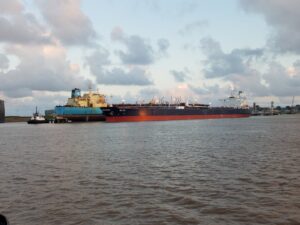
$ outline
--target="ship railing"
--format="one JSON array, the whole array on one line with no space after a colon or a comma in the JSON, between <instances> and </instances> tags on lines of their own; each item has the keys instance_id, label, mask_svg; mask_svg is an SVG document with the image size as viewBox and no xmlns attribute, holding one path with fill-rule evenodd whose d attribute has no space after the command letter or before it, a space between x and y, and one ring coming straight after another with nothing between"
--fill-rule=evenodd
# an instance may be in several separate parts
<instances>
[{"instance_id":1,"label":"ship railing","mask_svg":"<svg viewBox=\"0 0 300 225\"><path fill-rule=\"evenodd\" d=\"M120 107L120 108L124 107L128 108L145 107L175 107L179 106L192 107L203 108L207 108L210 106L206 104L188 104L190 105L182 104L113 104L110 106L115 107Z\"/></svg>"}]
</instances>

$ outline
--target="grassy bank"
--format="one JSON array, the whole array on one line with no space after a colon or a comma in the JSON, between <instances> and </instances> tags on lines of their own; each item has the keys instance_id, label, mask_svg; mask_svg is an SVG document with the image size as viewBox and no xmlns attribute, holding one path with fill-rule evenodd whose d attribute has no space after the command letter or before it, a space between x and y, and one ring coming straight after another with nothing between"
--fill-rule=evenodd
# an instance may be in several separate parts
<instances>
[{"instance_id":1,"label":"grassy bank","mask_svg":"<svg viewBox=\"0 0 300 225\"><path fill-rule=\"evenodd\" d=\"M5 118L5 122L26 122L31 118L29 117L15 116L6 116Z\"/></svg>"}]
</instances>

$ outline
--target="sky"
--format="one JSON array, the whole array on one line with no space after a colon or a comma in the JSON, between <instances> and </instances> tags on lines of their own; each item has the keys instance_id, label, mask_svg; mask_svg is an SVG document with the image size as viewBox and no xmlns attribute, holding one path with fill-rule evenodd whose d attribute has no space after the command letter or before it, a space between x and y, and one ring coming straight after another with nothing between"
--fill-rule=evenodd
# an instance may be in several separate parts
<instances>
[{"instance_id":1,"label":"sky","mask_svg":"<svg viewBox=\"0 0 300 225\"><path fill-rule=\"evenodd\" d=\"M291 105L293 96L296 104L300 104L300 0L294 0L154 0L0 0L0 98L5 100L7 115L30 115L37 105L41 111L65 104L72 88L80 88L84 93L91 85L94 90L106 95L109 103L149 101L153 98L162 98L166 100L180 98L184 101L194 101L216 105L220 104L220 99L227 97L234 90L244 92L250 105L254 102L262 106L268 106L272 100L277 105Z\"/></svg>"}]
</instances>

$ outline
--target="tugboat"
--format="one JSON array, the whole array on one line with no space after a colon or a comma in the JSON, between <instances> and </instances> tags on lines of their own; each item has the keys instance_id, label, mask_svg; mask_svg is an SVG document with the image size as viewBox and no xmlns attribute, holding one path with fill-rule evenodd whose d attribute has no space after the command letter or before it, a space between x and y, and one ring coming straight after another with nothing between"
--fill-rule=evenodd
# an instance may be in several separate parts
<instances>
[{"instance_id":1,"label":"tugboat","mask_svg":"<svg viewBox=\"0 0 300 225\"><path fill-rule=\"evenodd\" d=\"M48 119L47 121L43 116L39 115L38 110L37 112L37 108L36 106L36 111L30 119L30 120L27 121L28 124L35 124L48 123Z\"/></svg>"}]
</instances>

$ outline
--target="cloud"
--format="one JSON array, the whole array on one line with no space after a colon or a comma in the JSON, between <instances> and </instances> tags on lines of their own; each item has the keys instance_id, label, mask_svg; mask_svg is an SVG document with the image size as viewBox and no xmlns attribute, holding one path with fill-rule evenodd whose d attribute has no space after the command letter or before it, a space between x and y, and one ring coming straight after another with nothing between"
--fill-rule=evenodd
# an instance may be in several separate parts
<instances>
[{"instance_id":1,"label":"cloud","mask_svg":"<svg viewBox=\"0 0 300 225\"><path fill-rule=\"evenodd\" d=\"M185 82L189 77L190 76L186 75L190 73L188 69L186 68L185 67L183 71L181 71L171 70L170 72L173 76L176 82Z\"/></svg>"},{"instance_id":2,"label":"cloud","mask_svg":"<svg viewBox=\"0 0 300 225\"><path fill-rule=\"evenodd\" d=\"M272 96L286 97L289 96L295 96L299 95L300 85L300 61L295 61L291 67L287 68L281 64L277 62L272 62L268 63L268 67L266 71L262 73L256 70L251 70L251 74L247 76L242 76L236 75L232 76L227 80L231 80L234 85L236 89L245 91L259 97Z\"/></svg>"},{"instance_id":3,"label":"cloud","mask_svg":"<svg viewBox=\"0 0 300 225\"><path fill-rule=\"evenodd\" d=\"M224 53L221 48L220 44L211 38L203 38L200 42L200 47L207 58L204 62L204 74L206 78L213 78L222 77L234 74L239 74L244 75L249 73L249 65L253 59L256 59L262 56L264 51L263 49L235 49L228 53Z\"/></svg>"},{"instance_id":4,"label":"cloud","mask_svg":"<svg viewBox=\"0 0 300 225\"><path fill-rule=\"evenodd\" d=\"M0 72L0 88L7 96L18 97L30 96L33 91L68 91L75 87L86 88L89 81L79 76L78 71L79 66L75 66L66 59L66 53L64 48L60 46L25 46L15 45L9 47L7 50L9 54L17 56L20 60L20 64L15 68L5 72Z\"/></svg>"},{"instance_id":5,"label":"cloud","mask_svg":"<svg viewBox=\"0 0 300 225\"><path fill-rule=\"evenodd\" d=\"M31 44L43 44L52 42L53 37L51 37L50 33L39 23L34 15L30 13L26 13L23 9L23 5L18 1L8 1L0 0L0 29L1 27L0 34L0 42L8 43Z\"/></svg>"},{"instance_id":6,"label":"cloud","mask_svg":"<svg viewBox=\"0 0 300 225\"><path fill-rule=\"evenodd\" d=\"M158 48L157 52L151 45L149 40L143 38L138 35L129 35L131 36L126 35L120 27L117 27L112 30L111 35L111 40L118 41L126 46L126 50L117 50L116 53L121 59L122 63L132 65L146 65L154 63L155 59L162 55L165 55L168 49L170 44L167 39L159 39L157 42Z\"/></svg>"},{"instance_id":7,"label":"cloud","mask_svg":"<svg viewBox=\"0 0 300 225\"><path fill-rule=\"evenodd\" d=\"M138 95L141 99L141 100L146 102L152 99L156 96L161 96L162 94L160 90L156 88L144 88L140 90Z\"/></svg>"},{"instance_id":8,"label":"cloud","mask_svg":"<svg viewBox=\"0 0 300 225\"><path fill-rule=\"evenodd\" d=\"M183 1L178 1L178 9L177 7L178 12L178 16L182 17L185 16L190 15L197 10L198 6L199 6L199 2L192 0L187 0Z\"/></svg>"},{"instance_id":9,"label":"cloud","mask_svg":"<svg viewBox=\"0 0 300 225\"><path fill-rule=\"evenodd\" d=\"M240 0L240 4L243 9L247 12L260 14L264 16L265 20L273 29L273 33L268 42L268 45L273 49L280 52L290 52L298 54L300 53L300 19L299 21L300 13L300 1L298 0Z\"/></svg>"},{"instance_id":10,"label":"cloud","mask_svg":"<svg viewBox=\"0 0 300 225\"><path fill-rule=\"evenodd\" d=\"M276 62L272 62L269 66L269 68L267 72L263 74L263 79L265 79L268 85L269 93L269 94L282 97L287 96L299 95L300 85L300 60L298 60L293 63L292 69L292 73L290 73L290 70L286 68L282 65Z\"/></svg>"},{"instance_id":11,"label":"cloud","mask_svg":"<svg viewBox=\"0 0 300 225\"><path fill-rule=\"evenodd\" d=\"M0 53L0 69L8 69L9 65L9 60L6 56L6 55Z\"/></svg>"},{"instance_id":12,"label":"cloud","mask_svg":"<svg viewBox=\"0 0 300 225\"><path fill-rule=\"evenodd\" d=\"M70 95L70 93L68 92L58 92L58 93L39 91L34 91L31 97L24 97L16 98L6 97L6 113L7 115L11 115L30 116L35 110L36 105L38 107L38 111L42 114L44 114L44 110L52 109L57 105L62 105L66 104L67 99Z\"/></svg>"},{"instance_id":13,"label":"cloud","mask_svg":"<svg viewBox=\"0 0 300 225\"><path fill-rule=\"evenodd\" d=\"M15 14L20 13L23 9L23 7L21 3L17 0L8 0L10 1L4 0L0 0L0 13L3 14Z\"/></svg>"},{"instance_id":14,"label":"cloud","mask_svg":"<svg viewBox=\"0 0 300 225\"><path fill-rule=\"evenodd\" d=\"M121 27L115 27L111 32L111 38L113 41L122 40L126 37L123 36L125 35Z\"/></svg>"},{"instance_id":15,"label":"cloud","mask_svg":"<svg viewBox=\"0 0 300 225\"><path fill-rule=\"evenodd\" d=\"M220 94L222 88L218 84L212 85L208 85L204 84L201 86L197 86L190 84L189 83L188 88L198 95L216 95Z\"/></svg>"},{"instance_id":16,"label":"cloud","mask_svg":"<svg viewBox=\"0 0 300 225\"><path fill-rule=\"evenodd\" d=\"M185 25L185 26L178 31L179 34L183 36L184 36L191 33L195 31L202 31L204 27L208 26L208 22L206 21L201 20L199 21L195 21Z\"/></svg>"},{"instance_id":17,"label":"cloud","mask_svg":"<svg viewBox=\"0 0 300 225\"><path fill-rule=\"evenodd\" d=\"M145 0L141 1L134 1L133 9L135 12L138 11L144 10L151 11L151 13L159 14L165 16L163 17L169 16L179 18L191 16L194 12L196 12L199 5L198 1L192 0L172 0L172 4L168 4L163 1L159 0Z\"/></svg>"},{"instance_id":18,"label":"cloud","mask_svg":"<svg viewBox=\"0 0 300 225\"><path fill-rule=\"evenodd\" d=\"M232 86L235 90L241 90L247 93L251 94L255 96L266 96L270 95L270 92L267 85L265 80L263 78L262 74L258 71L254 69L252 69L248 71L248 74L244 75L236 74L226 77L225 81L226 80L231 82Z\"/></svg>"},{"instance_id":19,"label":"cloud","mask_svg":"<svg viewBox=\"0 0 300 225\"><path fill-rule=\"evenodd\" d=\"M253 49L234 49L228 53L224 53L219 43L209 37L201 40L201 46L206 59L204 62L204 69L203 71L206 78L218 78L231 83L236 89L245 91L251 93L255 96L287 96L291 94L296 95L296 91L299 87L299 78L297 78L300 73L300 63L296 62L294 64L290 71L294 73L295 77L288 75L288 69L279 63L277 62L268 62L270 59L263 58L265 50L261 48ZM262 64L269 67L267 72L262 72L257 69L257 65Z\"/></svg>"},{"instance_id":20,"label":"cloud","mask_svg":"<svg viewBox=\"0 0 300 225\"><path fill-rule=\"evenodd\" d=\"M130 69L127 71L121 68L114 68L111 70L107 70L97 76L97 80L100 84L117 85L136 85L140 86L149 85L153 84L153 83L148 77L145 70L142 69L137 67L133 67L135 68Z\"/></svg>"},{"instance_id":21,"label":"cloud","mask_svg":"<svg viewBox=\"0 0 300 225\"><path fill-rule=\"evenodd\" d=\"M85 46L96 45L97 34L93 27L91 22L87 16L81 11L80 6L80 0L63 0L65 1L57 0L50 0L52 1L44 0L35 0L40 9L45 20L51 28L54 35L66 45L83 45Z\"/></svg>"},{"instance_id":22,"label":"cloud","mask_svg":"<svg viewBox=\"0 0 300 225\"><path fill-rule=\"evenodd\" d=\"M159 39L157 42L159 49L160 52L162 53L166 53L166 52L168 49L170 45L169 41L166 39Z\"/></svg>"},{"instance_id":23,"label":"cloud","mask_svg":"<svg viewBox=\"0 0 300 225\"><path fill-rule=\"evenodd\" d=\"M35 17L31 14L18 14L20 15L15 15L10 18L2 17L0 15L0 25L1 29L0 34L0 42L10 43L31 44L43 44L50 43L52 38L48 32L37 22Z\"/></svg>"},{"instance_id":24,"label":"cloud","mask_svg":"<svg viewBox=\"0 0 300 225\"><path fill-rule=\"evenodd\" d=\"M132 36L125 38L121 39L122 43L124 43L127 49L127 51L120 50L116 52L120 57L123 63L128 64L136 64L143 65L150 64L154 62L154 51L151 45L144 39L137 35L132 35Z\"/></svg>"},{"instance_id":25,"label":"cloud","mask_svg":"<svg viewBox=\"0 0 300 225\"><path fill-rule=\"evenodd\" d=\"M97 81L101 84L110 85L136 85L141 86L154 84L149 78L149 76L144 69L135 66L130 68L126 70L120 67L116 67L112 66L109 57L109 53L105 48L100 48L92 54L86 58L86 65L88 65L92 74L93 74L97 77Z\"/></svg>"},{"instance_id":26,"label":"cloud","mask_svg":"<svg viewBox=\"0 0 300 225\"><path fill-rule=\"evenodd\" d=\"M86 57L86 66L89 66L91 71L93 74L97 74L103 70L103 66L112 64L109 58L110 54L108 50L104 48L100 47L95 51L90 55L91 56Z\"/></svg>"}]
</instances>

